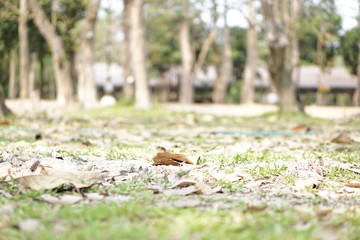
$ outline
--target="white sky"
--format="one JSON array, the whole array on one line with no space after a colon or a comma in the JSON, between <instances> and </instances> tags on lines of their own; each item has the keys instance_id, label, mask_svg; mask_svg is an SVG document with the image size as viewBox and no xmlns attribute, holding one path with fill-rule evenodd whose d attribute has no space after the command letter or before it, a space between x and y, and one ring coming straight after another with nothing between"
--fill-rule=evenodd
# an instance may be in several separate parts
<instances>
[{"instance_id":1,"label":"white sky","mask_svg":"<svg viewBox=\"0 0 360 240\"><path fill-rule=\"evenodd\" d=\"M336 5L338 13L342 16L342 25L344 32L356 26L357 24L356 16L357 16L359 12L358 5L358 0L335 0ZM240 11L235 9L228 12L228 22L230 26L237 26L246 27L247 23L245 19ZM101 7L111 6L115 14L120 14L122 10L122 0L101 0ZM233 6L238 9L244 9L243 14L246 14L246 7L241 4L239 0L227 0L229 5ZM202 18L206 21L210 21L210 16L208 12L202 15ZM223 21L219 18L219 25L222 25ZM211 4L210 0L205 0L206 3ZM104 14L101 10L100 15L104 17ZM223 0L220 0L219 3L223 2ZM219 6L219 10L222 11L222 10Z\"/></svg>"}]
</instances>

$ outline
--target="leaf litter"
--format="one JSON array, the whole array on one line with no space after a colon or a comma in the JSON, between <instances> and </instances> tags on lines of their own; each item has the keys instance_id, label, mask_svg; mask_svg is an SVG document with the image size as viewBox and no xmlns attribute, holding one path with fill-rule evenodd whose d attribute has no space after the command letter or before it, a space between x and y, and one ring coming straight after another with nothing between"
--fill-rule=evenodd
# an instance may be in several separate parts
<instances>
[{"instance_id":1,"label":"leaf litter","mask_svg":"<svg viewBox=\"0 0 360 240\"><path fill-rule=\"evenodd\" d=\"M291 130L300 134L285 136L224 136L212 134L212 132L227 130L220 126L213 126L212 129L197 127L200 123L190 114L187 120L169 126L173 131L161 131L165 123L159 123L155 130L147 131L145 125L130 121L104 121L92 122L89 129L82 128L80 123L63 122L53 129L49 128L42 131L41 139L33 143L15 141L7 145L3 145L0 162L1 179L11 185L11 177L22 186L37 190L50 189L57 189L65 184L73 185L77 191L69 190L45 193L41 195L42 201L55 205L84 203L93 204L100 202L117 202L132 201L137 190L118 193L109 193L121 184L134 183L142 186L147 191L153 192L154 204L185 208L189 207L226 208L237 206L240 201L245 204L247 211L267 211L270 206L305 206L315 199L322 199L319 205L327 207L335 206L345 208L358 206L360 202L359 180L349 173L357 174L359 155L355 156L353 161L346 161L345 156L337 159L326 152L333 152L335 145L356 144L354 140L342 137L335 139L331 136L342 136L338 132L325 130L306 124L296 126ZM323 217L334 213L330 210L321 212L308 208L313 213ZM157 153L155 149L159 145L185 154L175 154L164 149ZM322 135L301 135L310 130L319 132L324 131ZM34 136L34 132L21 131L21 136ZM210 116L200 120L211 124ZM197 133L185 131L190 125ZM324 154L326 157L317 157L313 152ZM6 191L0 195L10 197ZM341 174L341 178L329 178ZM331 174L337 169L344 170ZM96 192L86 192L89 188ZM177 197L175 201L170 201L172 197ZM282 125L278 130L286 129ZM130 129L124 128L130 124ZM356 135L350 135L356 139Z\"/></svg>"}]
</instances>

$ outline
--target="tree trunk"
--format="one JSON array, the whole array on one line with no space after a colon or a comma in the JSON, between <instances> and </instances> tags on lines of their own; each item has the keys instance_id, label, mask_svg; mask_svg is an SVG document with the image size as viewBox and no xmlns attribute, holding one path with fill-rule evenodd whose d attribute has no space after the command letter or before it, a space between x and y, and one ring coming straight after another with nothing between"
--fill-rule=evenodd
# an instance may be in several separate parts
<instances>
[{"instance_id":1,"label":"tree trunk","mask_svg":"<svg viewBox=\"0 0 360 240\"><path fill-rule=\"evenodd\" d=\"M264 18L266 25L266 38L269 46L270 58L268 61L269 70L271 79L276 87L280 102L280 110L286 112L300 111L296 98L294 82L292 80L292 73L293 67L289 58L291 52L291 46L290 42L289 29L293 30L292 21L288 21L289 11L287 0L262 0L262 5L264 13Z\"/></svg>"},{"instance_id":2,"label":"tree trunk","mask_svg":"<svg viewBox=\"0 0 360 240\"><path fill-rule=\"evenodd\" d=\"M123 94L125 99L129 100L134 98L134 89L133 76L131 66L130 40L131 18L131 5L132 1L130 0L124 0L123 21L123 26L124 38L122 48L123 49L122 54L123 76L124 83L123 88Z\"/></svg>"},{"instance_id":3,"label":"tree trunk","mask_svg":"<svg viewBox=\"0 0 360 240\"><path fill-rule=\"evenodd\" d=\"M20 0L20 7L18 31L19 37L19 53L20 69L19 73L20 83L20 98L29 98L28 85L29 63L29 58L28 35L28 29L27 25L28 17L28 13L27 0Z\"/></svg>"},{"instance_id":4,"label":"tree trunk","mask_svg":"<svg viewBox=\"0 0 360 240\"><path fill-rule=\"evenodd\" d=\"M16 53L14 49L10 51L10 58L9 81L9 90L8 95L9 99L15 99L16 97Z\"/></svg>"},{"instance_id":5,"label":"tree trunk","mask_svg":"<svg viewBox=\"0 0 360 240\"><path fill-rule=\"evenodd\" d=\"M86 16L83 23L81 36L80 45L79 49L77 53L77 59L79 64L78 75L78 83L77 87L78 99L81 105L86 108L94 107L97 102L97 92L95 83L95 79L93 70L94 56L94 36L95 28L97 13L99 6L100 0L90 0L87 6L86 12Z\"/></svg>"},{"instance_id":6,"label":"tree trunk","mask_svg":"<svg viewBox=\"0 0 360 240\"><path fill-rule=\"evenodd\" d=\"M2 117L6 115L10 115L11 113L11 112L7 107L5 104L5 98L4 94L3 87L4 86L0 85L0 117Z\"/></svg>"},{"instance_id":7,"label":"tree trunk","mask_svg":"<svg viewBox=\"0 0 360 240\"><path fill-rule=\"evenodd\" d=\"M182 65L183 71L180 88L180 94L179 98L181 104L189 104L193 103L194 94L193 83L193 76L192 72L193 62L193 56L190 41L189 25L189 21L186 16L181 24L180 29L180 35L179 37L181 53L182 61Z\"/></svg>"},{"instance_id":8,"label":"tree trunk","mask_svg":"<svg viewBox=\"0 0 360 240\"><path fill-rule=\"evenodd\" d=\"M230 83L232 76L233 69L232 58L232 52L230 40L230 32L227 23L227 5L225 1L224 21L223 38L223 42L222 61L220 71L220 75L216 82L214 87L213 98L213 102L218 103L225 103L226 101L227 92L228 84Z\"/></svg>"},{"instance_id":9,"label":"tree trunk","mask_svg":"<svg viewBox=\"0 0 360 240\"><path fill-rule=\"evenodd\" d=\"M43 60L44 56L42 55L40 55L39 58L39 69L40 67L39 72L39 95L41 99L44 98L44 84L45 86L44 70L45 66L44 65L44 58Z\"/></svg>"},{"instance_id":10,"label":"tree trunk","mask_svg":"<svg viewBox=\"0 0 360 240\"><path fill-rule=\"evenodd\" d=\"M358 51L358 55L357 70L357 86L354 93L353 98L353 105L356 106L360 106L360 41L357 42ZM358 19L358 28L360 28L360 0L358 0L358 8L359 12Z\"/></svg>"},{"instance_id":11,"label":"tree trunk","mask_svg":"<svg viewBox=\"0 0 360 240\"><path fill-rule=\"evenodd\" d=\"M37 55L36 53L32 53L31 56L31 62L29 68L29 81L28 88L29 96L31 99L35 97L38 98L38 97L35 91L36 86L35 85L36 79L35 81L36 76L35 71L37 59Z\"/></svg>"},{"instance_id":12,"label":"tree trunk","mask_svg":"<svg viewBox=\"0 0 360 240\"><path fill-rule=\"evenodd\" d=\"M142 19L142 14L143 0L133 0L131 7L131 19L130 42L132 70L134 74L136 87L135 90L135 107L143 109L148 109L151 107L151 103L150 92L147 80L147 75L145 63L144 40L143 26Z\"/></svg>"},{"instance_id":13,"label":"tree trunk","mask_svg":"<svg viewBox=\"0 0 360 240\"><path fill-rule=\"evenodd\" d=\"M241 97L241 103L253 103L255 95L254 94L254 88L253 84L256 76L256 70L257 62L256 64L257 54L257 50L256 46L257 40L257 36L255 28L256 22L255 15L255 11L252 0L248 0L248 9L249 13L248 18L248 24L249 26L247 32L247 38L246 63L243 78L244 76L244 80L242 88Z\"/></svg>"},{"instance_id":14,"label":"tree trunk","mask_svg":"<svg viewBox=\"0 0 360 240\"><path fill-rule=\"evenodd\" d=\"M45 39L49 46L52 54L56 85L57 101L60 105L65 105L73 100L73 88L72 84L70 68L70 64L66 56L62 39L56 32L54 27L46 17L43 11L36 0L28 0L30 8L33 13L33 17L35 24Z\"/></svg>"}]
</instances>

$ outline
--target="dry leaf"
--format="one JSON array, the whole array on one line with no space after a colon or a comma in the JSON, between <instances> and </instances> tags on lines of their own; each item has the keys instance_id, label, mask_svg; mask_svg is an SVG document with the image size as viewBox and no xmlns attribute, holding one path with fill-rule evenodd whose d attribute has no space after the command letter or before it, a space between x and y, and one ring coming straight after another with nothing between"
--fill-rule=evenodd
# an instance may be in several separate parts
<instances>
[{"instance_id":1,"label":"dry leaf","mask_svg":"<svg viewBox=\"0 0 360 240\"><path fill-rule=\"evenodd\" d=\"M10 124L10 122L5 120L0 120L0 125L3 126L9 126Z\"/></svg>"},{"instance_id":2,"label":"dry leaf","mask_svg":"<svg viewBox=\"0 0 360 240\"><path fill-rule=\"evenodd\" d=\"M347 183L346 186L349 187L356 188L360 188L360 182L349 182L351 183Z\"/></svg>"},{"instance_id":3,"label":"dry leaf","mask_svg":"<svg viewBox=\"0 0 360 240\"><path fill-rule=\"evenodd\" d=\"M63 184L72 184L77 188L82 188L91 186L91 184L84 184L77 178L60 178L59 176L43 175L29 175L31 176L27 176L16 178L15 181L17 182L21 185L28 188L36 190L45 189L53 189Z\"/></svg>"},{"instance_id":4,"label":"dry leaf","mask_svg":"<svg viewBox=\"0 0 360 240\"><path fill-rule=\"evenodd\" d=\"M291 129L292 131L297 132L307 132L311 130L311 129L308 125L302 124L300 124Z\"/></svg>"},{"instance_id":5,"label":"dry leaf","mask_svg":"<svg viewBox=\"0 0 360 240\"><path fill-rule=\"evenodd\" d=\"M85 141L81 143L83 144L81 145L88 146L92 146L93 144L89 141Z\"/></svg>"},{"instance_id":6,"label":"dry leaf","mask_svg":"<svg viewBox=\"0 0 360 240\"><path fill-rule=\"evenodd\" d=\"M163 193L168 196L175 195L181 196L185 196L196 193L199 191L196 187L192 186L188 187L179 189L173 189L165 190Z\"/></svg>"},{"instance_id":7,"label":"dry leaf","mask_svg":"<svg viewBox=\"0 0 360 240\"><path fill-rule=\"evenodd\" d=\"M318 179L314 178L309 178L307 179L297 180L294 184L296 188L301 189L306 188L304 187L318 188L320 183L320 181Z\"/></svg>"},{"instance_id":8,"label":"dry leaf","mask_svg":"<svg viewBox=\"0 0 360 240\"><path fill-rule=\"evenodd\" d=\"M256 180L258 181L251 182L245 185L246 187L250 189L257 188L264 185L268 184L272 184L272 182L263 180Z\"/></svg>"},{"instance_id":9,"label":"dry leaf","mask_svg":"<svg viewBox=\"0 0 360 240\"><path fill-rule=\"evenodd\" d=\"M210 195L221 191L221 186L217 187L213 189L208 185L202 182L198 181L196 182L196 186L198 189L197 193L206 195Z\"/></svg>"},{"instance_id":10,"label":"dry leaf","mask_svg":"<svg viewBox=\"0 0 360 240\"><path fill-rule=\"evenodd\" d=\"M187 164L195 164L192 162L182 154L175 154L168 152L158 152L156 156L152 159L154 163L154 165L168 165L179 166L186 163Z\"/></svg>"},{"instance_id":11,"label":"dry leaf","mask_svg":"<svg viewBox=\"0 0 360 240\"><path fill-rule=\"evenodd\" d=\"M331 140L331 142L335 143L346 144L354 143L355 141L351 138L345 135L341 134Z\"/></svg>"},{"instance_id":12,"label":"dry leaf","mask_svg":"<svg viewBox=\"0 0 360 240\"><path fill-rule=\"evenodd\" d=\"M197 184L196 183L196 181L192 179L181 179L175 183L171 188L180 188L187 187L193 185Z\"/></svg>"},{"instance_id":13,"label":"dry leaf","mask_svg":"<svg viewBox=\"0 0 360 240\"><path fill-rule=\"evenodd\" d=\"M82 200L83 200L82 196L76 195L67 194L56 196L48 194L43 194L41 197L43 200L49 203L54 204L74 204Z\"/></svg>"}]
</instances>

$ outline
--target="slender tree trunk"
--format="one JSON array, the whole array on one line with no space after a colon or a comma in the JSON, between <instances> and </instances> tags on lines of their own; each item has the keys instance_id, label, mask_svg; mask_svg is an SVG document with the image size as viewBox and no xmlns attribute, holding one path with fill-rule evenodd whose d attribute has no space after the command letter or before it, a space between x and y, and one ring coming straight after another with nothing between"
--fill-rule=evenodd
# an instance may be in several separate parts
<instances>
[{"instance_id":1,"label":"slender tree trunk","mask_svg":"<svg viewBox=\"0 0 360 240\"><path fill-rule=\"evenodd\" d=\"M11 112L7 107L5 104L5 99L3 87L4 86L0 85L0 117L2 117L6 115L10 115L11 113Z\"/></svg>"},{"instance_id":2,"label":"slender tree trunk","mask_svg":"<svg viewBox=\"0 0 360 240\"><path fill-rule=\"evenodd\" d=\"M151 107L151 103L150 92L147 80L147 75L145 63L144 40L144 33L142 19L142 14L143 0L133 0L131 7L131 27L130 42L132 70L134 74L136 87L135 92L135 107L143 109L147 109Z\"/></svg>"},{"instance_id":3,"label":"slender tree trunk","mask_svg":"<svg viewBox=\"0 0 360 240\"><path fill-rule=\"evenodd\" d=\"M256 71L257 61L256 63L257 55L257 50L256 46L257 40L257 36L255 28L256 24L255 11L252 0L248 0L248 12L249 10L248 22L249 26L247 32L247 40L246 63L244 73L244 80L242 88L241 97L241 103L253 103L255 95L254 92L254 88L253 84L256 76Z\"/></svg>"},{"instance_id":4,"label":"slender tree trunk","mask_svg":"<svg viewBox=\"0 0 360 240\"><path fill-rule=\"evenodd\" d=\"M44 87L45 83L44 72L44 61L43 57L45 56L41 55L39 57L39 69L40 67L39 72L39 94L41 99L44 98Z\"/></svg>"},{"instance_id":5,"label":"slender tree trunk","mask_svg":"<svg viewBox=\"0 0 360 240\"><path fill-rule=\"evenodd\" d=\"M353 105L356 106L360 106L360 41L357 42L358 51L358 55L357 70L357 86L354 93L353 98ZM358 8L359 12L358 17L358 28L360 28L360 0L358 0Z\"/></svg>"},{"instance_id":6,"label":"slender tree trunk","mask_svg":"<svg viewBox=\"0 0 360 240\"><path fill-rule=\"evenodd\" d=\"M225 103L226 101L227 92L228 84L230 83L232 76L233 71L232 56L232 52L230 40L230 33L227 22L227 2L225 1L224 21L223 38L223 44L222 59L220 71L220 75L214 86L213 98L213 102L218 103Z\"/></svg>"},{"instance_id":7,"label":"slender tree trunk","mask_svg":"<svg viewBox=\"0 0 360 240\"><path fill-rule=\"evenodd\" d=\"M288 3L287 0L262 0L262 5L264 13L264 18L266 25L266 38L269 46L270 58L268 61L269 70L271 79L276 87L280 102L280 107L281 111L289 112L300 111L296 98L295 91L296 90L294 82L292 80L292 72L293 68L289 58L289 51L291 52L290 40L291 36L289 36L289 28L292 28L291 21L287 22L287 17L289 13Z\"/></svg>"},{"instance_id":8,"label":"slender tree trunk","mask_svg":"<svg viewBox=\"0 0 360 240\"><path fill-rule=\"evenodd\" d=\"M15 99L16 97L16 52L13 48L10 53L10 58L9 81L9 90L8 95L9 99Z\"/></svg>"},{"instance_id":9,"label":"slender tree trunk","mask_svg":"<svg viewBox=\"0 0 360 240\"><path fill-rule=\"evenodd\" d=\"M28 0L30 8L33 13L33 17L35 24L47 42L50 48L52 54L55 76L56 84L57 100L60 105L65 105L73 100L73 88L70 69L70 64L65 53L63 42L60 36L56 32L54 27L46 17L43 11L36 0Z\"/></svg>"},{"instance_id":10,"label":"slender tree trunk","mask_svg":"<svg viewBox=\"0 0 360 240\"><path fill-rule=\"evenodd\" d=\"M180 37L179 37L181 53L182 61L183 72L181 81L180 90L180 103L185 104L189 104L193 103L194 94L192 69L194 60L193 59L193 55L190 42L189 23L187 16L186 17L181 24L180 29Z\"/></svg>"},{"instance_id":11,"label":"slender tree trunk","mask_svg":"<svg viewBox=\"0 0 360 240\"><path fill-rule=\"evenodd\" d=\"M123 0L124 5L123 16L123 26L124 38L122 48L123 49L122 54L123 75L124 83L123 88L123 92L125 99L133 99L134 97L134 84L131 80L133 79L133 76L131 66L130 40L131 18L131 6L132 0Z\"/></svg>"},{"instance_id":12,"label":"slender tree trunk","mask_svg":"<svg viewBox=\"0 0 360 240\"><path fill-rule=\"evenodd\" d=\"M79 49L77 53L77 57L79 65L78 74L78 83L77 87L78 99L81 105L87 108L95 106L97 101L97 92L95 83L95 79L93 70L94 56L94 36L96 20L98 8L99 8L100 0L90 0L87 7L86 14L82 28L81 38L80 45Z\"/></svg>"},{"instance_id":13,"label":"slender tree trunk","mask_svg":"<svg viewBox=\"0 0 360 240\"><path fill-rule=\"evenodd\" d=\"M354 93L353 98L353 105L356 106L360 106L360 40L357 44L358 48L358 57L357 74L357 86Z\"/></svg>"},{"instance_id":14,"label":"slender tree trunk","mask_svg":"<svg viewBox=\"0 0 360 240\"><path fill-rule=\"evenodd\" d=\"M20 69L19 73L20 83L20 98L29 98L28 85L29 63L29 58L28 35L28 29L27 25L28 17L28 11L27 0L20 0L20 9L18 30L19 38L19 53Z\"/></svg>"},{"instance_id":15,"label":"slender tree trunk","mask_svg":"<svg viewBox=\"0 0 360 240\"><path fill-rule=\"evenodd\" d=\"M37 97L35 92L36 84L35 85L36 79L35 81L36 76L35 71L37 59L37 55L36 53L32 53L31 56L31 62L29 68L29 79L28 90L30 98Z\"/></svg>"}]
</instances>

